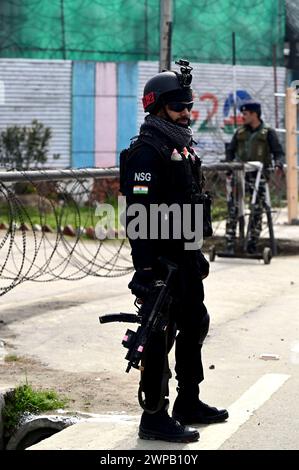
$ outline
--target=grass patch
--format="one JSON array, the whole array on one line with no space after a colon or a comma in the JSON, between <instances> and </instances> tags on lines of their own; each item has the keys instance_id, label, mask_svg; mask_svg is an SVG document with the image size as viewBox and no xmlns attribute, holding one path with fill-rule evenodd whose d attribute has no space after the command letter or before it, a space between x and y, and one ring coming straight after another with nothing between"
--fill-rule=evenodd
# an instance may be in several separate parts
<instances>
[{"instance_id":1,"label":"grass patch","mask_svg":"<svg viewBox=\"0 0 299 470\"><path fill-rule=\"evenodd\" d=\"M47 213L41 213L38 207L26 206L28 207L19 207L19 213L16 207L11 208L6 204L1 203L0 206L0 223L5 223L9 225L12 222L19 224L25 223L29 225L33 224L44 225L49 225L56 232L58 227L64 227L67 225L72 225L74 229L81 227L94 227L98 224L104 227L106 222L97 212L95 206L79 206L75 204L69 203L62 206L57 206ZM104 203L109 204L113 207L115 212L114 227L117 227L118 217L118 213L117 200L111 198Z\"/></svg>"},{"instance_id":2,"label":"grass patch","mask_svg":"<svg viewBox=\"0 0 299 470\"><path fill-rule=\"evenodd\" d=\"M35 414L60 408L64 408L69 399L59 397L55 391L51 390L34 390L31 385L27 384L18 386L16 389L5 398L5 405L3 410L4 428L6 433L14 429L23 413L27 412Z\"/></svg>"},{"instance_id":3,"label":"grass patch","mask_svg":"<svg viewBox=\"0 0 299 470\"><path fill-rule=\"evenodd\" d=\"M212 222L215 221L226 220L228 211L227 207L227 203L225 199L215 198L213 201L211 209L212 215Z\"/></svg>"},{"instance_id":4,"label":"grass patch","mask_svg":"<svg viewBox=\"0 0 299 470\"><path fill-rule=\"evenodd\" d=\"M4 359L4 362L14 362L21 361L22 359L22 358L14 354L8 354L10 355L6 355Z\"/></svg>"},{"instance_id":5,"label":"grass patch","mask_svg":"<svg viewBox=\"0 0 299 470\"><path fill-rule=\"evenodd\" d=\"M64 226L69 224L74 227L87 226L94 226L98 219L95 215L95 208L91 207L79 207L69 204L62 207L57 207L52 211L46 214L41 214L40 210L36 207L30 207L20 208L20 215L15 208L13 213L10 212L10 208L5 204L0 204L1 222L9 224L12 220L16 223L38 224L42 225L47 224L53 229L57 229L57 226Z\"/></svg>"}]
</instances>

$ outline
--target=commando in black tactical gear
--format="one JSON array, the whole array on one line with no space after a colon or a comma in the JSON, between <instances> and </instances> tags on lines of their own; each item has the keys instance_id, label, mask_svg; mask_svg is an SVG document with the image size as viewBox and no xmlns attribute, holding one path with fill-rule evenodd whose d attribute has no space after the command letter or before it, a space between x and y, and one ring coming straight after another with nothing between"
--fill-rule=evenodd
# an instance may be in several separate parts
<instances>
[{"instance_id":1,"label":"commando in black tactical gear","mask_svg":"<svg viewBox=\"0 0 299 470\"><path fill-rule=\"evenodd\" d=\"M280 144L275 130L266 124L261 118L261 104L255 101L249 100L241 105L240 110L243 114L244 121L244 125L237 129L227 150L227 160L246 162L257 161L263 163L263 177L260 183L254 208L254 212L250 218L249 237L247 247L247 252L253 254L256 252L257 244L262 227L263 202L266 196L266 191L265 184L269 176L269 168L272 167L272 161L277 172L282 172L284 153ZM238 217L238 213L237 204L234 197L234 188L236 184L235 177L231 174L227 174L227 181L228 203L228 218L226 226L227 251L233 253L235 249L236 230ZM256 171L246 173L245 186L245 190L251 197L255 188Z\"/></svg>"},{"instance_id":2,"label":"commando in black tactical gear","mask_svg":"<svg viewBox=\"0 0 299 470\"><path fill-rule=\"evenodd\" d=\"M144 407L139 429L139 437L146 439L158 439L177 442L186 442L198 440L199 432L184 425L195 423L213 423L225 420L228 416L228 412L207 405L199 400L199 384L204 379L201 355L202 345L209 329L209 316L204 303L204 292L202 280L209 275L209 264L199 249L186 250L184 234L178 237L173 236L174 221L170 226L169 236L166 240L160 236L156 238L151 237L148 229L147 237L134 238L128 234L132 250L133 263L136 271L129 285L131 292L139 298L144 299L149 286L160 274L159 258L163 257L176 264L178 268L172 295L173 299L169 312L172 328L168 328L167 340L161 333L152 334L143 359L140 388L144 396ZM209 198L203 191L204 180L201 170L201 161L192 148L192 131L190 127L190 113L193 103L191 84L192 76L188 61L180 61L181 73L170 71L160 72L145 84L143 101L144 109L148 113L140 129L140 133L129 149L121 154L121 190L127 199L127 228L132 218L128 213L134 204L140 204L149 210L153 204L170 206L176 203L180 208L186 203L193 207L198 203L204 203L204 236L210 236L212 232L209 216ZM176 376L178 383L178 394L174 404L172 418L168 415L168 380L170 376L167 354L174 343L174 335L179 330L175 340Z\"/></svg>"}]
</instances>

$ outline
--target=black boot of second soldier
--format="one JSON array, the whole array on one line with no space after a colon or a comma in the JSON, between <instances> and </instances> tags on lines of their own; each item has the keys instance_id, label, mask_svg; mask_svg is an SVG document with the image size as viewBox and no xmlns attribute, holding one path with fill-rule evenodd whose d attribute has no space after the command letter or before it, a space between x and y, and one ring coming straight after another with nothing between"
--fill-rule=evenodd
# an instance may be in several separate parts
<instances>
[{"instance_id":1,"label":"black boot of second soldier","mask_svg":"<svg viewBox=\"0 0 299 470\"><path fill-rule=\"evenodd\" d=\"M141 439L160 440L171 442L179 442L181 443L194 442L198 440L200 436L197 430L193 428L184 426L169 416L167 411L168 407L168 403L167 400L163 409L154 414L150 414L144 411L142 415L139 430L139 436Z\"/></svg>"}]
</instances>

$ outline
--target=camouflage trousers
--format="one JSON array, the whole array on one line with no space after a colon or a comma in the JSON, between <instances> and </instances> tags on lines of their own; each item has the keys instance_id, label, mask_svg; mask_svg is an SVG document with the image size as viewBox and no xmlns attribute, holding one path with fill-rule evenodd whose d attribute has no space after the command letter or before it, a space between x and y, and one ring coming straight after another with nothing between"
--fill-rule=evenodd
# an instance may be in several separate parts
<instances>
[{"instance_id":1,"label":"camouflage trousers","mask_svg":"<svg viewBox=\"0 0 299 470\"><path fill-rule=\"evenodd\" d=\"M245 180L245 194L241 195L237 184L236 177L233 173L227 174L226 181L228 215L226 225L226 240L228 248L233 248L235 243L238 221L243 215L244 210L241 206L244 202L244 198L247 193L251 200L254 191L256 178L256 171L252 172L246 173ZM260 182L256 197L255 203L250 205L250 209L251 213L249 218L248 237L248 245L256 245L262 229L262 218L265 198L266 196L266 180L262 178Z\"/></svg>"}]
</instances>

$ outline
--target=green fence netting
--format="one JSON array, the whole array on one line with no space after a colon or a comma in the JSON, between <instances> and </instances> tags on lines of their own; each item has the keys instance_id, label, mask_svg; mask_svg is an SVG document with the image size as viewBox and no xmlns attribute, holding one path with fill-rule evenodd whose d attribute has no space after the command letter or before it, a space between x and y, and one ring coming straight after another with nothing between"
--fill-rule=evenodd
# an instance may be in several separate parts
<instances>
[{"instance_id":1,"label":"green fence netting","mask_svg":"<svg viewBox=\"0 0 299 470\"><path fill-rule=\"evenodd\" d=\"M159 32L160 0L0 0L0 57L11 58L63 59L78 60L120 61L159 60ZM174 0L172 54L174 58L181 56L200 62L230 63L232 56L232 32L236 32L236 54L237 64L271 65L273 60L273 45L277 46L277 65L283 65L283 46L285 27L285 2L281 0Z\"/></svg>"}]
</instances>

